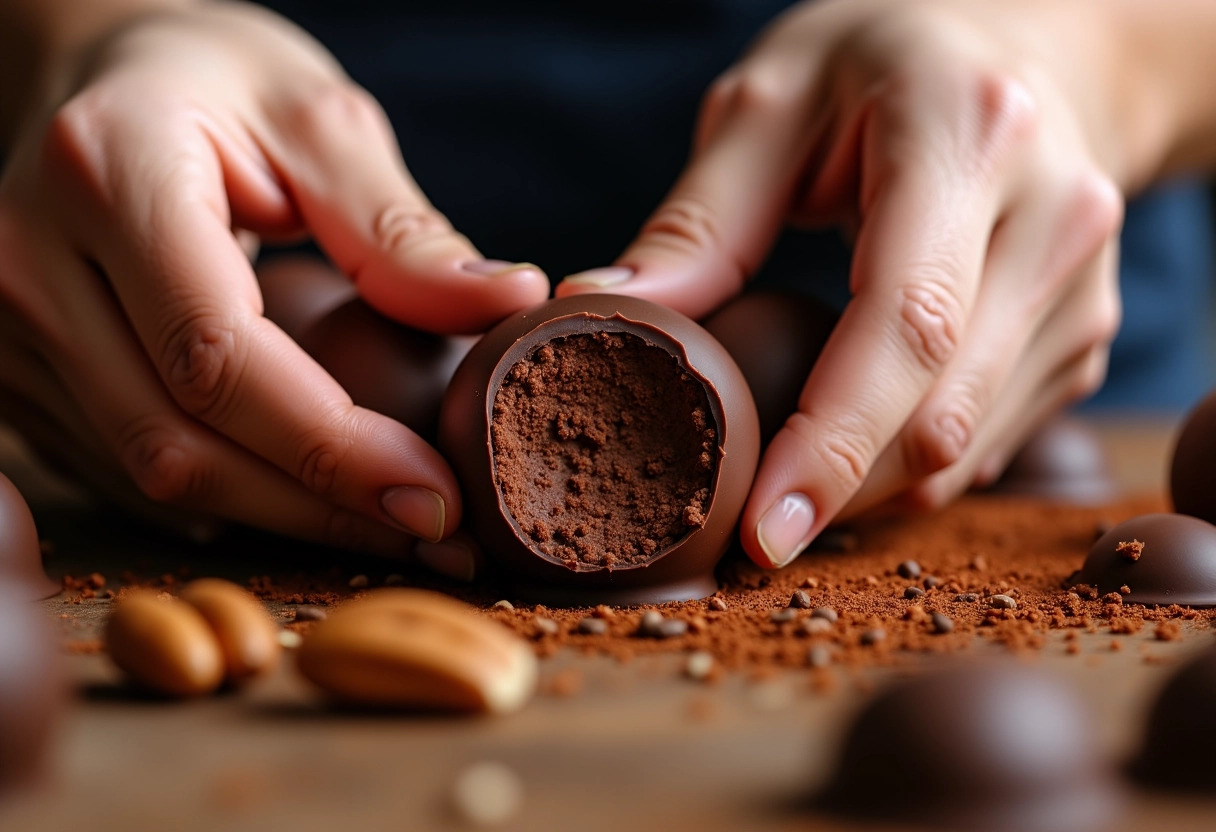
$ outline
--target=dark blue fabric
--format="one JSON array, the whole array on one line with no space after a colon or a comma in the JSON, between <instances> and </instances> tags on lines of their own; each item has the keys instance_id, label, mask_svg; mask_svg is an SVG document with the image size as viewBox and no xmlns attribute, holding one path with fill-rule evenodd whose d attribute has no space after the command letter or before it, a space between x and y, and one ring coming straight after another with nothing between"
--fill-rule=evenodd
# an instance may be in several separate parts
<instances>
[{"instance_id":1,"label":"dark blue fabric","mask_svg":"<svg viewBox=\"0 0 1216 832\"><path fill-rule=\"evenodd\" d=\"M536 262L555 277L611 262L664 195L685 162L698 106L705 88L788 3L781 0L532 0L450 0L440 3L284 1L269 3L319 38L388 110L412 173L434 203L489 257ZM1201 186L1164 187L1129 206L1122 253L1126 322L1114 349L1110 381L1090 406L1178 409L1194 401L1214 380L1207 340L1213 268L1212 218ZM790 233L781 239L758 282L794 286L842 305L847 299L848 252L835 234Z\"/></svg>"}]
</instances>

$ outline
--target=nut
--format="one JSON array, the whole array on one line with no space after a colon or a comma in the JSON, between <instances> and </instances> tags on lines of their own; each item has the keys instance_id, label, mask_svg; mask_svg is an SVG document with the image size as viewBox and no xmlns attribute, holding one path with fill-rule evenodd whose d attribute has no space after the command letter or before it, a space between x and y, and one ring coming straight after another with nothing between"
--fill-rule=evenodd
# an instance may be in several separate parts
<instances>
[{"instance_id":1,"label":"nut","mask_svg":"<svg viewBox=\"0 0 1216 832\"><path fill-rule=\"evenodd\" d=\"M224 658L226 677L229 681L239 681L268 672L277 665L280 649L276 627L260 602L250 593L233 583L215 578L194 580L181 591L179 598L195 608L204 618L218 640Z\"/></svg>"},{"instance_id":2,"label":"nut","mask_svg":"<svg viewBox=\"0 0 1216 832\"><path fill-rule=\"evenodd\" d=\"M184 697L205 694L217 689L224 677L224 660L219 641L200 612L185 602L147 590L135 590L117 603L106 627L105 642L111 659L136 682L150 689L167 695Z\"/></svg>"},{"instance_id":3,"label":"nut","mask_svg":"<svg viewBox=\"0 0 1216 832\"><path fill-rule=\"evenodd\" d=\"M456 711L510 712L523 706L536 688L537 668L535 656L525 644L496 622L478 616L471 607L439 594L413 589L382 589L344 605L313 627L297 654L298 667L305 677L337 699L360 704Z\"/></svg>"}]
</instances>

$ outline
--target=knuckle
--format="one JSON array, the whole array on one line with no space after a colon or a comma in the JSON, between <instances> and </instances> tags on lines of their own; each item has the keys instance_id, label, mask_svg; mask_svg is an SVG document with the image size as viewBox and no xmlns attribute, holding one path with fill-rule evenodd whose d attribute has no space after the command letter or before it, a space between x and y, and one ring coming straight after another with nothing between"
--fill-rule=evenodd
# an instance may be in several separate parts
<instances>
[{"instance_id":1,"label":"knuckle","mask_svg":"<svg viewBox=\"0 0 1216 832\"><path fill-rule=\"evenodd\" d=\"M957 351L962 331L962 304L953 286L954 280L953 274L948 267L934 265L920 268L921 275L915 281L900 288L897 293L898 313L897 323L899 340L915 359L921 368L934 375L939 374Z\"/></svg>"},{"instance_id":2,"label":"knuckle","mask_svg":"<svg viewBox=\"0 0 1216 832\"><path fill-rule=\"evenodd\" d=\"M861 486L868 474L870 465L876 454L874 443L861 431L860 426L846 426L826 434L812 424L809 417L801 413L794 413L786 424L817 459L819 470L826 471L841 494L852 494Z\"/></svg>"},{"instance_id":3,"label":"knuckle","mask_svg":"<svg viewBox=\"0 0 1216 832\"><path fill-rule=\"evenodd\" d=\"M909 473L913 476L926 476L954 465L962 458L973 442L978 423L978 415L981 411L980 394L973 392L962 392L968 388L962 388L959 395L952 400L943 411L918 423L908 433L905 448L905 458Z\"/></svg>"},{"instance_id":4,"label":"knuckle","mask_svg":"<svg viewBox=\"0 0 1216 832\"><path fill-rule=\"evenodd\" d=\"M313 143L330 136L339 131L347 132L365 129L384 130L387 119L379 104L371 94L356 84L343 80L327 79L307 86L306 92L285 103L287 123L304 141Z\"/></svg>"},{"instance_id":5,"label":"knuckle","mask_svg":"<svg viewBox=\"0 0 1216 832\"><path fill-rule=\"evenodd\" d=\"M428 240L454 232L447 219L433 209L422 206L399 203L393 203L377 211L372 230L377 247L386 254L399 253Z\"/></svg>"},{"instance_id":6,"label":"knuckle","mask_svg":"<svg viewBox=\"0 0 1216 832\"><path fill-rule=\"evenodd\" d=\"M41 173L51 181L61 181L66 177L83 186L94 199L103 199L108 190L105 180L106 166L102 158L104 149L102 137L109 131L109 110L100 94L92 91L85 91L64 103L49 120L39 149L38 162Z\"/></svg>"},{"instance_id":7,"label":"knuckle","mask_svg":"<svg viewBox=\"0 0 1216 832\"><path fill-rule=\"evenodd\" d=\"M1072 221L1073 231L1086 242L1082 249L1088 254L1093 254L1116 235L1122 223L1124 208L1124 200L1119 188L1110 177L1092 169L1080 175L1073 186L1067 212Z\"/></svg>"},{"instance_id":8,"label":"knuckle","mask_svg":"<svg viewBox=\"0 0 1216 832\"><path fill-rule=\"evenodd\" d=\"M297 477L302 484L311 491L322 496L329 496L335 492L338 482L338 475L351 451L350 441L328 429L324 431L316 431L305 437L298 444Z\"/></svg>"},{"instance_id":9,"label":"knuckle","mask_svg":"<svg viewBox=\"0 0 1216 832\"><path fill-rule=\"evenodd\" d=\"M788 74L770 69L766 70L754 69L743 74L728 90L727 106L733 112L742 116L771 117L786 114L798 106L802 92L798 84L792 82Z\"/></svg>"},{"instance_id":10,"label":"knuckle","mask_svg":"<svg viewBox=\"0 0 1216 832\"><path fill-rule=\"evenodd\" d=\"M240 385L243 362L241 342L235 327L221 316L211 313L194 311L167 330L161 351L163 376L175 400L191 414L213 424L229 419L239 400L237 393Z\"/></svg>"},{"instance_id":11,"label":"knuckle","mask_svg":"<svg viewBox=\"0 0 1216 832\"><path fill-rule=\"evenodd\" d=\"M182 432L142 417L134 420L120 432L119 447L120 459L140 492L152 501L174 504L186 504L196 501L209 493L213 476L211 469L202 457L193 451L186 435Z\"/></svg>"},{"instance_id":12,"label":"knuckle","mask_svg":"<svg viewBox=\"0 0 1216 832\"><path fill-rule=\"evenodd\" d=\"M1016 142L1028 140L1035 132L1039 124L1039 108L1035 96L1021 80L1006 72L996 71L985 71L980 73L974 86L974 112L980 148L987 155L996 155Z\"/></svg>"},{"instance_id":13,"label":"knuckle","mask_svg":"<svg viewBox=\"0 0 1216 832\"><path fill-rule=\"evenodd\" d=\"M1070 402L1087 398L1098 390L1105 380L1108 364L1109 354L1108 350L1102 347L1095 347L1086 352L1073 371L1065 392L1065 396Z\"/></svg>"},{"instance_id":14,"label":"knuckle","mask_svg":"<svg viewBox=\"0 0 1216 832\"><path fill-rule=\"evenodd\" d=\"M686 194L674 197L663 204L647 222L641 233L652 241L661 241L670 247L680 249L687 253L699 253L720 248L723 239L720 219L715 209L705 200L696 196Z\"/></svg>"}]
</instances>

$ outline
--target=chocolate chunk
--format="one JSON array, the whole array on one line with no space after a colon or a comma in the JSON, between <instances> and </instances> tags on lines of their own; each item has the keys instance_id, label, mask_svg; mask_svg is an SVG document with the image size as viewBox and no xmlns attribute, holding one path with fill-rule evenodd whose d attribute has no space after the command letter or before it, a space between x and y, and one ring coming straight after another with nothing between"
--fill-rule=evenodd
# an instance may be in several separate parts
<instances>
[{"instance_id":1,"label":"chocolate chunk","mask_svg":"<svg viewBox=\"0 0 1216 832\"><path fill-rule=\"evenodd\" d=\"M955 626L953 619L939 612L933 612L931 615L931 623L934 632L938 634L946 634L952 632Z\"/></svg>"},{"instance_id":2,"label":"chocolate chunk","mask_svg":"<svg viewBox=\"0 0 1216 832\"><path fill-rule=\"evenodd\" d=\"M794 608L782 608L784 609L774 610L770 615L770 620L776 623L785 623L794 620L798 617L798 611Z\"/></svg>"},{"instance_id":3,"label":"chocolate chunk","mask_svg":"<svg viewBox=\"0 0 1216 832\"><path fill-rule=\"evenodd\" d=\"M825 619L830 623L836 623L838 619L838 613L833 609L829 607L818 607L811 613L812 617Z\"/></svg>"},{"instance_id":4,"label":"chocolate chunk","mask_svg":"<svg viewBox=\"0 0 1216 832\"><path fill-rule=\"evenodd\" d=\"M994 609L1014 609L1018 606L1015 599L1008 595L1002 594L996 594L989 598L990 606Z\"/></svg>"},{"instance_id":5,"label":"chocolate chunk","mask_svg":"<svg viewBox=\"0 0 1216 832\"><path fill-rule=\"evenodd\" d=\"M724 599L715 596L710 598L706 602L706 606L710 611L719 612L724 612L728 609L728 605Z\"/></svg>"},{"instance_id":6,"label":"chocolate chunk","mask_svg":"<svg viewBox=\"0 0 1216 832\"><path fill-rule=\"evenodd\" d=\"M905 579L915 579L920 577L922 571L919 563L913 560L907 560L899 564L897 568L897 572L899 576Z\"/></svg>"},{"instance_id":7,"label":"chocolate chunk","mask_svg":"<svg viewBox=\"0 0 1216 832\"><path fill-rule=\"evenodd\" d=\"M607 622L602 619L590 617L579 619L577 626L578 633L586 635L603 635L607 633L609 628Z\"/></svg>"},{"instance_id":8,"label":"chocolate chunk","mask_svg":"<svg viewBox=\"0 0 1216 832\"><path fill-rule=\"evenodd\" d=\"M905 589L903 594L905 599L912 600L917 600L922 598L926 595L926 591L917 586L910 586Z\"/></svg>"},{"instance_id":9,"label":"chocolate chunk","mask_svg":"<svg viewBox=\"0 0 1216 832\"><path fill-rule=\"evenodd\" d=\"M789 604L790 608L807 609L811 608L813 603L809 594L803 590L797 590L792 595Z\"/></svg>"}]
</instances>

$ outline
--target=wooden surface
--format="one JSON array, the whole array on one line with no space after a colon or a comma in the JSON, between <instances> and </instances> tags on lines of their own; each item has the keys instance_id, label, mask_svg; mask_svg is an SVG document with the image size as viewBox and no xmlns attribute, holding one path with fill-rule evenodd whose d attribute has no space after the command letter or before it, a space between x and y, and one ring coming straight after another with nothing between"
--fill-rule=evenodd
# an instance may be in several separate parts
<instances>
[{"instance_id":1,"label":"wooden surface","mask_svg":"<svg viewBox=\"0 0 1216 832\"><path fill-rule=\"evenodd\" d=\"M581 690L567 697L544 692L519 715L498 719L460 719L337 712L324 706L287 666L271 679L234 694L186 703L161 703L130 695L101 655L68 656L70 675L80 693L55 746L52 782L42 790L0 807L0 830L265 830L448 829L468 826L452 809L451 786L460 770L482 760L502 761L518 774L524 786L523 810L498 828L528 830L662 829L743 830L833 828L801 807L800 800L827 776L846 719L887 671L866 671L828 693L814 693L804 672L788 672L760 682L736 674L711 687L681 678L679 656L650 657L625 664L567 653L542 663L545 681L574 669L582 678ZM294 546L257 537L227 549L191 546L91 508L26 458L9 437L0 434L0 466L33 498L43 536L54 541L53 570L62 574L172 571L185 563L197 574L222 574L241 580L260 572L326 568L311 552L298 564ZM1144 709L1172 663L1213 642L1211 632L1189 632L1181 643L1155 643L1148 628L1120 652L1109 651L1110 635L1082 639L1083 657L1067 656L1057 632L1033 659L1075 683L1091 708L1098 729L1093 751L1124 757L1136 741ZM1160 490L1171 424L1111 423L1102 428L1119 481L1131 491ZM1134 795L1119 830L1216 828L1216 803ZM45 608L69 640L94 637L107 609L104 600L73 606L53 598ZM1162 664L1144 663L1146 649Z\"/></svg>"}]
</instances>

